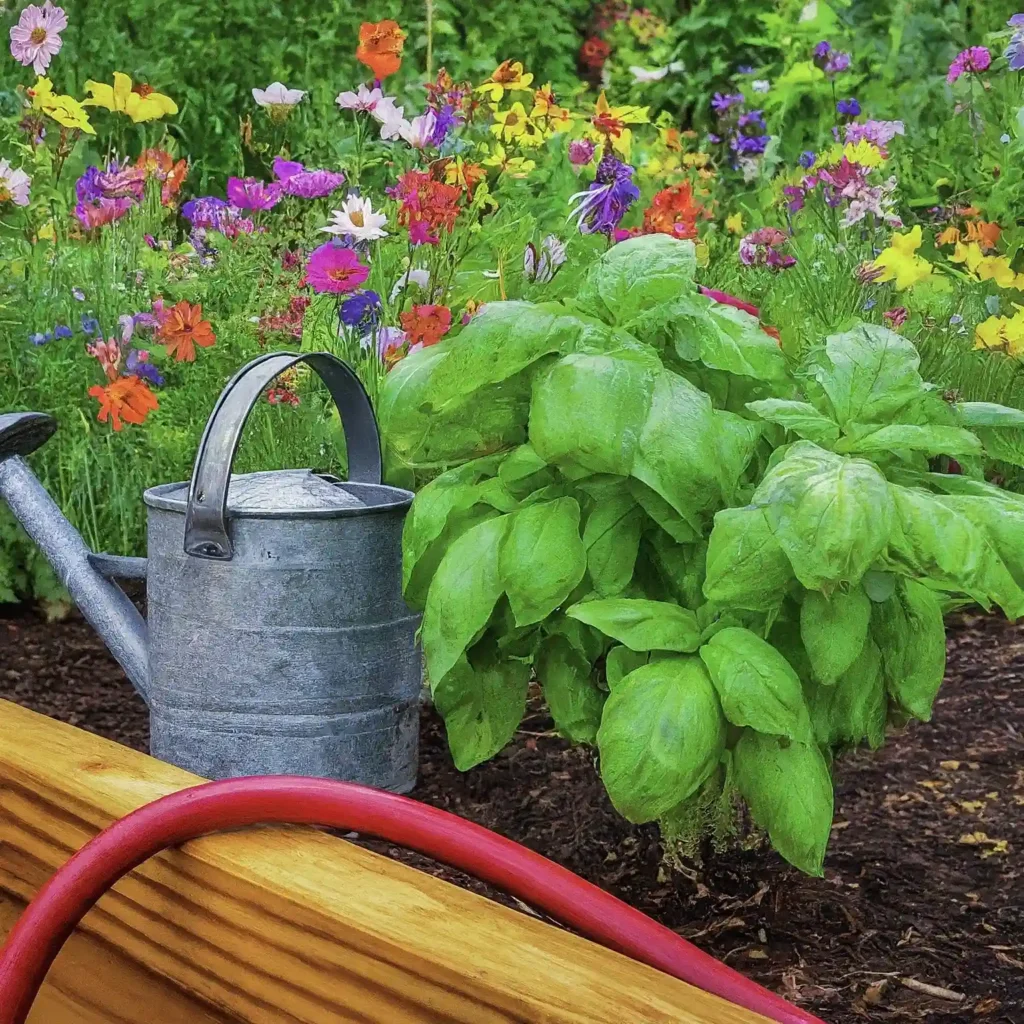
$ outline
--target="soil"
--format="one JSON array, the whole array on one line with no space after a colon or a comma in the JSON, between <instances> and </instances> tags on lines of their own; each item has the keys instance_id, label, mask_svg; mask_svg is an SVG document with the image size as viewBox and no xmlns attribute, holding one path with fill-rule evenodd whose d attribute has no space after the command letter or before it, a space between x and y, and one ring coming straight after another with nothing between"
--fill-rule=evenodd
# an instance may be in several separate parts
<instances>
[{"instance_id":1,"label":"soil","mask_svg":"<svg viewBox=\"0 0 1024 1024\"><path fill-rule=\"evenodd\" d=\"M913 723L878 752L849 754L837 767L835 824L824 879L806 878L765 847L727 852L682 872L666 869L655 828L630 826L613 812L596 775L592 755L557 738L540 701L534 701L514 743L493 761L463 775L456 771L446 748L443 725L430 708L423 711L421 782L413 796L485 825L546 855L654 917L740 970L834 1024L889 1021L934 1024L1022 1024L1024 1010L1024 628L987 616L965 616L950 624L948 675L930 724ZM147 745L147 710L87 625L77 617L50 624L30 609L0 606L0 696L144 751ZM514 906L528 908L430 861L378 842L366 845ZM944 999L907 986L907 980L950 991Z\"/></svg>"}]
</instances>

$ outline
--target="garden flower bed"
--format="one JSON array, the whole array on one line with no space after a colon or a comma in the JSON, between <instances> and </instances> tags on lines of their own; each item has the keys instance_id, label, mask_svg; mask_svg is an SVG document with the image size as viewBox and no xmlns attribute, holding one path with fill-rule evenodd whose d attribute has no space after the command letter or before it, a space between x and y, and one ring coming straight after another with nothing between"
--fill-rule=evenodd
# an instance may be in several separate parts
<instances>
[{"instance_id":1,"label":"garden flower bed","mask_svg":"<svg viewBox=\"0 0 1024 1024\"><path fill-rule=\"evenodd\" d=\"M386 482L415 492L400 566L407 605L418 614L433 711L426 712L422 799L449 804L541 847L710 945L737 950L745 966L794 998L841 1014L966 1015L1011 1020L1019 1005L1003 971L1017 965L1014 925L1004 923L1021 883L1011 865L1019 847L1019 707L1005 684L976 667L978 650L1010 666L1024 612L1024 15L995 4L932 21L905 12L867 12L868 5L781 4L757 17L736 55L699 22L702 14L635 8L618 0L598 4L569 66L538 42L536 66L494 44L485 57L446 51L452 72L436 56L457 31L448 11L427 3L421 22L381 19L350 26L344 77L297 70L231 89L230 145L194 85L119 67L88 67L81 55L86 28L52 1L11 12L9 66L0 74L0 411L31 409L53 414L61 428L30 464L91 549L144 555L143 490L187 477L210 410L228 379L254 357L275 351L331 353L352 366L373 403L382 434ZM343 478L348 467L339 412L306 367L296 365L262 391L234 469L305 465ZM43 684L54 674L84 678L59 650L75 621L46 627L20 611L6 625L14 697L139 745L132 697L108 705L96 688L117 674L90 646L80 709ZM68 615L67 592L5 506L0 508L0 603ZM934 853L937 891L956 891L958 904L924 907L920 880L898 863L905 847ZM907 949L899 967L884 970L879 947ZM466 51L480 35L467 13ZM955 19L939 46L934 24Z\"/></svg>"}]
</instances>

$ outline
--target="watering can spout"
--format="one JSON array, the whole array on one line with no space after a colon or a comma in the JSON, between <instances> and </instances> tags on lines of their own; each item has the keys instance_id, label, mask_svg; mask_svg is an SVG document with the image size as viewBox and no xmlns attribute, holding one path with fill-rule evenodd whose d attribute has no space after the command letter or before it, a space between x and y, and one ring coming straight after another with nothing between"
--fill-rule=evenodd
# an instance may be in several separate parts
<instances>
[{"instance_id":1,"label":"watering can spout","mask_svg":"<svg viewBox=\"0 0 1024 1024\"><path fill-rule=\"evenodd\" d=\"M113 580L117 578L145 578L146 559L93 554L23 459L45 443L58 427L52 417L37 412L0 414L0 494L28 534L52 565L58 577L86 618L104 641L140 693L145 699L149 673L147 631L146 622L126 595Z\"/></svg>"}]
</instances>

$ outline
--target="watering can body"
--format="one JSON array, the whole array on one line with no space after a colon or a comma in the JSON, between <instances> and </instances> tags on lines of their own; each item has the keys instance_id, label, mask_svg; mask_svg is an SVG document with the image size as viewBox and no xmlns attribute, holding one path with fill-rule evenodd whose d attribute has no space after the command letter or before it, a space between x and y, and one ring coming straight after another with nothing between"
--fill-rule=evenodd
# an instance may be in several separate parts
<instances>
[{"instance_id":1,"label":"watering can body","mask_svg":"<svg viewBox=\"0 0 1024 1024\"><path fill-rule=\"evenodd\" d=\"M37 413L0 416L0 491L142 694L150 710L151 754L210 779L272 774L297 774L354 781L397 792L411 790L416 778L421 661L415 638L418 620L402 600L401 532L412 493L381 484L379 437L369 401L353 372L332 355L279 353L250 362L225 388L204 433L191 482L161 485L146 491L148 551L146 559L91 554L20 457L53 431ZM232 476L231 466L248 413L275 377L301 359L326 380L341 414L349 454L349 481L300 469ZM144 621L113 580L132 576L146 578L148 621Z\"/></svg>"}]
</instances>

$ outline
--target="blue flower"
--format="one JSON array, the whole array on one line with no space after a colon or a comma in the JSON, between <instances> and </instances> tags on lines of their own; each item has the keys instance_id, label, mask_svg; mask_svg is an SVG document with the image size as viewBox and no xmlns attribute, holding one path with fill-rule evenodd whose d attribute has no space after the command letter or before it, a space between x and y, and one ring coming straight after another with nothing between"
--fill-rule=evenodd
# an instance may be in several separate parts
<instances>
[{"instance_id":1,"label":"blue flower","mask_svg":"<svg viewBox=\"0 0 1024 1024\"><path fill-rule=\"evenodd\" d=\"M837 104L837 112L842 115L853 117L858 116L861 112L861 107L857 99L852 98L845 100L840 100Z\"/></svg>"},{"instance_id":2,"label":"blue flower","mask_svg":"<svg viewBox=\"0 0 1024 1024\"><path fill-rule=\"evenodd\" d=\"M59 324L54 327L53 335L57 339L65 339L73 337L73 332L71 328L63 324Z\"/></svg>"},{"instance_id":3,"label":"blue flower","mask_svg":"<svg viewBox=\"0 0 1024 1024\"><path fill-rule=\"evenodd\" d=\"M814 164L816 159L816 154L812 151L805 151L800 154L799 162L802 167L809 170Z\"/></svg>"},{"instance_id":4,"label":"blue flower","mask_svg":"<svg viewBox=\"0 0 1024 1024\"><path fill-rule=\"evenodd\" d=\"M347 326L369 328L377 323L381 309L381 301L379 295L370 289L356 293L345 300L340 306L339 315L341 322Z\"/></svg>"},{"instance_id":5,"label":"blue flower","mask_svg":"<svg viewBox=\"0 0 1024 1024\"><path fill-rule=\"evenodd\" d=\"M1004 56L1008 62L1010 70L1019 71L1024 70L1024 32L1016 32L1012 37L1004 53Z\"/></svg>"},{"instance_id":6,"label":"blue flower","mask_svg":"<svg viewBox=\"0 0 1024 1024\"><path fill-rule=\"evenodd\" d=\"M29 341L36 346L42 346L54 340L54 336L53 333L49 331L45 333L34 333L29 335Z\"/></svg>"},{"instance_id":7,"label":"blue flower","mask_svg":"<svg viewBox=\"0 0 1024 1024\"><path fill-rule=\"evenodd\" d=\"M101 333L99 322L96 318L87 316L83 314L81 317L81 328L84 333L91 337L98 337Z\"/></svg>"},{"instance_id":8,"label":"blue flower","mask_svg":"<svg viewBox=\"0 0 1024 1024\"><path fill-rule=\"evenodd\" d=\"M770 140L770 136L766 135L760 136L737 136L731 140L731 148L737 153L741 155L751 156L763 154Z\"/></svg>"},{"instance_id":9,"label":"blue flower","mask_svg":"<svg viewBox=\"0 0 1024 1024\"><path fill-rule=\"evenodd\" d=\"M751 75L755 73L755 68L749 65L740 65L737 69L737 73L743 75Z\"/></svg>"},{"instance_id":10,"label":"blue flower","mask_svg":"<svg viewBox=\"0 0 1024 1024\"><path fill-rule=\"evenodd\" d=\"M157 367L148 361L148 352L132 349L127 358L125 366L127 374L136 376L155 386L162 386L165 382L164 378L159 371Z\"/></svg>"},{"instance_id":11,"label":"blue flower","mask_svg":"<svg viewBox=\"0 0 1024 1024\"><path fill-rule=\"evenodd\" d=\"M570 197L570 204L578 200L576 208L570 210L570 215L576 218L579 229L582 234L602 232L610 235L618 225L631 205L640 197L640 191L632 180L633 168L623 163L611 154L606 154L600 161L595 179L586 191L579 192Z\"/></svg>"},{"instance_id":12,"label":"blue flower","mask_svg":"<svg viewBox=\"0 0 1024 1024\"><path fill-rule=\"evenodd\" d=\"M430 140L432 145L438 148L443 144L449 132L460 123L460 119L456 113L453 105L448 104L435 113L435 127Z\"/></svg>"},{"instance_id":13,"label":"blue flower","mask_svg":"<svg viewBox=\"0 0 1024 1024\"><path fill-rule=\"evenodd\" d=\"M724 115L733 106L741 104L745 101L742 94L724 94L716 92L712 98L711 105L714 111L720 116Z\"/></svg>"}]
</instances>

